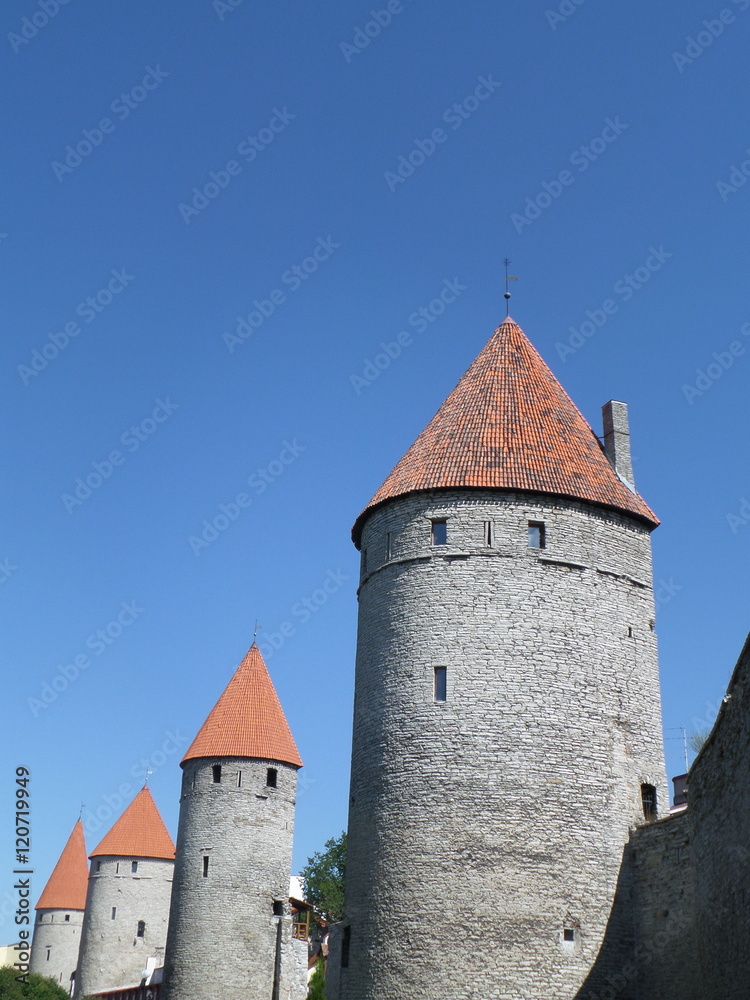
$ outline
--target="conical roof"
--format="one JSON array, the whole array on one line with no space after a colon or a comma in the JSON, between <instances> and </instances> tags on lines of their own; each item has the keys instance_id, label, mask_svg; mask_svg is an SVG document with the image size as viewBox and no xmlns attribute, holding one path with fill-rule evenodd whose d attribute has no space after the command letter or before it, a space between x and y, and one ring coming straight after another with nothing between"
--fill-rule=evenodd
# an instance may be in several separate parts
<instances>
[{"instance_id":1,"label":"conical roof","mask_svg":"<svg viewBox=\"0 0 750 1000\"><path fill-rule=\"evenodd\" d=\"M302 762L278 697L259 648L254 642L184 756L183 761L208 757L240 757L273 760L301 767Z\"/></svg>"},{"instance_id":2,"label":"conical roof","mask_svg":"<svg viewBox=\"0 0 750 1000\"><path fill-rule=\"evenodd\" d=\"M507 318L498 328L431 421L395 467L354 524L353 539L359 546L363 523L373 508L390 499L417 491L469 487L520 490L586 500L632 514L654 527L660 522L639 495L625 485L612 468L595 433L515 321Z\"/></svg>"},{"instance_id":3,"label":"conical roof","mask_svg":"<svg viewBox=\"0 0 750 1000\"><path fill-rule=\"evenodd\" d=\"M89 857L110 856L141 858L175 859L175 847L154 801L148 786L144 786Z\"/></svg>"},{"instance_id":4,"label":"conical roof","mask_svg":"<svg viewBox=\"0 0 750 1000\"><path fill-rule=\"evenodd\" d=\"M86 901L88 878L88 862L86 852L83 826L80 818L76 823L55 867L44 888L35 909L84 910Z\"/></svg>"}]
</instances>

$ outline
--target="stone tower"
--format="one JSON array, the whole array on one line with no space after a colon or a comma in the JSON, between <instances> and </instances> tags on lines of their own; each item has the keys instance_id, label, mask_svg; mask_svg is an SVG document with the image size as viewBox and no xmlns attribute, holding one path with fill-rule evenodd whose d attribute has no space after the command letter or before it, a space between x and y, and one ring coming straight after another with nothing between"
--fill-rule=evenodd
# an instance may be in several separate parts
<instances>
[{"instance_id":1,"label":"stone tower","mask_svg":"<svg viewBox=\"0 0 750 1000\"><path fill-rule=\"evenodd\" d=\"M143 971L163 965L174 863L174 845L154 802L148 787L144 786L90 856L91 864L75 996L79 997L104 990L141 984Z\"/></svg>"},{"instance_id":2,"label":"stone tower","mask_svg":"<svg viewBox=\"0 0 750 1000\"><path fill-rule=\"evenodd\" d=\"M51 978L68 991L74 973L77 968L88 881L88 866L82 821L78 819L36 906L36 922L34 928L31 958L31 972Z\"/></svg>"},{"instance_id":3,"label":"stone tower","mask_svg":"<svg viewBox=\"0 0 750 1000\"><path fill-rule=\"evenodd\" d=\"M177 852L165 971L165 1000L265 1000L295 996L292 955L296 942L292 943L289 898L297 771L303 765L259 648L254 642L184 757Z\"/></svg>"},{"instance_id":4,"label":"stone tower","mask_svg":"<svg viewBox=\"0 0 750 1000\"><path fill-rule=\"evenodd\" d=\"M629 828L655 817L668 806L663 757L650 541L657 519L632 486L626 406L612 401L604 408L607 431L604 447L517 324L509 318L502 323L457 386L357 519L352 533L361 561L345 916L341 960L341 997L346 1000L570 1000L597 983L589 974L606 935L622 943L597 963L597 976L626 961L633 921L609 928Z\"/></svg>"}]
</instances>

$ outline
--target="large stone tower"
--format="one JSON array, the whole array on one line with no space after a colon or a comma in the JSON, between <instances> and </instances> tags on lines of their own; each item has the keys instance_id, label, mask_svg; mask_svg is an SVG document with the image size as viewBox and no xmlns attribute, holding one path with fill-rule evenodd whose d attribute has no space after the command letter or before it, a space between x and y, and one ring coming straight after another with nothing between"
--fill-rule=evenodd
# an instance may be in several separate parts
<instances>
[{"instance_id":1,"label":"large stone tower","mask_svg":"<svg viewBox=\"0 0 750 1000\"><path fill-rule=\"evenodd\" d=\"M303 765L258 645L253 644L182 760L183 774L175 872L165 970L165 1000L269 1000L295 996L289 898L297 771Z\"/></svg>"},{"instance_id":2,"label":"large stone tower","mask_svg":"<svg viewBox=\"0 0 750 1000\"><path fill-rule=\"evenodd\" d=\"M571 1000L579 994L607 935L619 943L607 951L618 970L626 959L632 926L608 927L629 828L654 817L668 806L663 756L650 542L657 518L634 490L625 404L607 403L603 446L516 323L507 318L356 521L352 535L362 554L341 994L345 1000ZM607 962L598 962L597 974L607 975Z\"/></svg>"},{"instance_id":3,"label":"large stone tower","mask_svg":"<svg viewBox=\"0 0 750 1000\"><path fill-rule=\"evenodd\" d=\"M154 802L148 787L144 786L90 856L91 864L75 996L80 997L104 990L141 984L143 972L163 965L174 863L174 845Z\"/></svg>"},{"instance_id":4,"label":"large stone tower","mask_svg":"<svg viewBox=\"0 0 750 1000\"><path fill-rule=\"evenodd\" d=\"M31 972L51 978L68 990L78 963L88 879L88 866L82 821L78 819L37 904L31 956Z\"/></svg>"}]
</instances>

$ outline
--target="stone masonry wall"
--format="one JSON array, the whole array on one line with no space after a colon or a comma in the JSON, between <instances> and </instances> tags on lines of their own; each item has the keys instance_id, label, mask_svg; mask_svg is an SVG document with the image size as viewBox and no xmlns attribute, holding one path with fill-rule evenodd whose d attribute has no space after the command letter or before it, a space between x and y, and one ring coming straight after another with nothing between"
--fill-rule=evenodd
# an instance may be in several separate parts
<instances>
[{"instance_id":1,"label":"stone masonry wall","mask_svg":"<svg viewBox=\"0 0 750 1000\"><path fill-rule=\"evenodd\" d=\"M155 956L159 965L163 964L174 863L170 860L104 856L92 858L75 996L80 997L107 989L139 983L148 957ZM146 922L143 938L137 935L139 921ZM135 862L137 871L131 871Z\"/></svg>"},{"instance_id":2,"label":"stone masonry wall","mask_svg":"<svg viewBox=\"0 0 750 1000\"><path fill-rule=\"evenodd\" d=\"M72 974L78 965L84 911L71 910L44 909L36 911L36 922L34 928L31 958L31 972L53 979L65 989L69 988Z\"/></svg>"},{"instance_id":3,"label":"stone masonry wall","mask_svg":"<svg viewBox=\"0 0 750 1000\"><path fill-rule=\"evenodd\" d=\"M164 992L166 1000L271 1000L273 985L278 926L281 930L282 950L291 931L289 897L297 769L284 763L238 758L205 758L184 762L174 886L167 949ZM267 786L268 767L277 769L277 788ZM212 767L217 764L222 768L220 783L213 781ZM204 877L204 858L208 858L208 870Z\"/></svg>"},{"instance_id":4,"label":"stone masonry wall","mask_svg":"<svg viewBox=\"0 0 750 1000\"><path fill-rule=\"evenodd\" d=\"M641 784L655 785L662 810L669 804L663 760L649 533L637 520L580 502L480 490L460 490L400 498L373 511L364 525L347 870L347 915L351 938L349 965L341 970L341 998L353 1000L572 1000L596 961L609 919L630 827L643 819ZM447 518L448 545L431 546L431 519ZM434 701L434 667L447 667L447 701ZM528 522L544 522L546 547L528 548ZM613 969L625 962L632 939L608 954Z\"/></svg>"},{"instance_id":5,"label":"stone masonry wall","mask_svg":"<svg viewBox=\"0 0 750 1000\"><path fill-rule=\"evenodd\" d=\"M695 920L698 929L696 947L701 969L700 1000L746 1000L750 982L750 636L735 669L713 730L688 775L688 819L691 837L696 899Z\"/></svg>"}]
</instances>

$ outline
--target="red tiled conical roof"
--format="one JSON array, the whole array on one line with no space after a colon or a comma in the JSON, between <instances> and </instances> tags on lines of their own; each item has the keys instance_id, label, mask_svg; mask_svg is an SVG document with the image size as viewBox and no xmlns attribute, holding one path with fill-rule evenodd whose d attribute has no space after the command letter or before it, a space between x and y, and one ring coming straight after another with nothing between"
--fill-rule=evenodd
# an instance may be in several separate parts
<instances>
[{"instance_id":1,"label":"red tiled conical roof","mask_svg":"<svg viewBox=\"0 0 750 1000\"><path fill-rule=\"evenodd\" d=\"M148 787L144 786L89 857L110 856L141 858L171 859L175 858L175 846L158 810Z\"/></svg>"},{"instance_id":2,"label":"red tiled conical roof","mask_svg":"<svg viewBox=\"0 0 750 1000\"><path fill-rule=\"evenodd\" d=\"M358 546L364 521L373 508L392 498L422 490L475 487L530 491L585 500L633 514L655 528L659 520L637 493L632 492L614 472L594 432L515 321L506 318L436 414L393 470L354 524L353 539Z\"/></svg>"},{"instance_id":3,"label":"red tiled conical roof","mask_svg":"<svg viewBox=\"0 0 750 1000\"><path fill-rule=\"evenodd\" d=\"M55 867L40 897L35 909L85 910L88 879L88 864L82 823L80 818L76 823Z\"/></svg>"},{"instance_id":4,"label":"red tiled conical roof","mask_svg":"<svg viewBox=\"0 0 750 1000\"><path fill-rule=\"evenodd\" d=\"M302 762L269 673L257 644L253 644L184 756L183 761L198 758L232 756L273 760L301 767Z\"/></svg>"}]
</instances>

